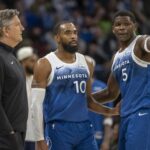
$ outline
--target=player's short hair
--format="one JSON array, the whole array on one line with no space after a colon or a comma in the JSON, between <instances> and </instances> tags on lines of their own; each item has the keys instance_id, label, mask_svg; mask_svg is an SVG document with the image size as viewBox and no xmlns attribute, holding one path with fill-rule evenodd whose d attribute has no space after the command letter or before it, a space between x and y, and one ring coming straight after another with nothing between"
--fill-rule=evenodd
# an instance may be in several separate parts
<instances>
[{"instance_id":1,"label":"player's short hair","mask_svg":"<svg viewBox=\"0 0 150 150\"><path fill-rule=\"evenodd\" d=\"M60 26L64 24L73 23L74 25L74 22L70 21L63 21L58 23L57 23L54 28L53 30L53 34L56 35L60 33Z\"/></svg>"},{"instance_id":2,"label":"player's short hair","mask_svg":"<svg viewBox=\"0 0 150 150\"><path fill-rule=\"evenodd\" d=\"M114 23L114 22L116 18L116 17L121 16L126 16L130 17L131 20L135 23L136 23L136 19L134 14L132 12L128 11L124 11L126 10L122 11L119 11L114 14L112 22Z\"/></svg>"}]
</instances>

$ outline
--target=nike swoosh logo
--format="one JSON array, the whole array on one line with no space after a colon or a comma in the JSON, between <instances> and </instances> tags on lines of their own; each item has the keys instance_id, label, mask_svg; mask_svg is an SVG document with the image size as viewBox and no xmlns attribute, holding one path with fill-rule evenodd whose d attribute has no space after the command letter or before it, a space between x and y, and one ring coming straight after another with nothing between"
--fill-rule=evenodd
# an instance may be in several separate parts
<instances>
[{"instance_id":1,"label":"nike swoosh logo","mask_svg":"<svg viewBox=\"0 0 150 150\"><path fill-rule=\"evenodd\" d=\"M63 67L64 66L58 66L60 67L56 67L56 69L59 69Z\"/></svg>"},{"instance_id":2,"label":"nike swoosh logo","mask_svg":"<svg viewBox=\"0 0 150 150\"><path fill-rule=\"evenodd\" d=\"M138 115L141 116L147 115L149 113L140 113L140 111Z\"/></svg>"}]
</instances>

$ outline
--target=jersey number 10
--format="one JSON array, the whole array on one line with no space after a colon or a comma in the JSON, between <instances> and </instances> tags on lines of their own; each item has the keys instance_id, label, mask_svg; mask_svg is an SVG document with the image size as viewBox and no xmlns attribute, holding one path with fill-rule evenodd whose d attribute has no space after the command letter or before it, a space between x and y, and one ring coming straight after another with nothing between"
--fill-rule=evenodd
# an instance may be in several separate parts
<instances>
[{"instance_id":1,"label":"jersey number 10","mask_svg":"<svg viewBox=\"0 0 150 150\"><path fill-rule=\"evenodd\" d=\"M73 83L75 84L76 92L77 93L85 93L86 87L86 81L82 81L80 82L78 81L74 81Z\"/></svg>"}]
</instances>

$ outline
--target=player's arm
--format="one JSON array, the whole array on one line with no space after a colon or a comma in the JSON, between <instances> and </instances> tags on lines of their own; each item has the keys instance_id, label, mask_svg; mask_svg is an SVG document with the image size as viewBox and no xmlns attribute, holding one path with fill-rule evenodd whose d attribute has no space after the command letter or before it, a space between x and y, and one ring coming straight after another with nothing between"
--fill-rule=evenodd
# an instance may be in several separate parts
<instances>
[{"instance_id":1,"label":"player's arm","mask_svg":"<svg viewBox=\"0 0 150 150\"><path fill-rule=\"evenodd\" d=\"M150 36L146 36L145 39L144 37L141 45L142 49L143 49L148 53L150 53Z\"/></svg>"},{"instance_id":2,"label":"player's arm","mask_svg":"<svg viewBox=\"0 0 150 150\"><path fill-rule=\"evenodd\" d=\"M141 49L148 53L150 53L150 36L144 36L140 37L138 41L139 41L138 44L140 45Z\"/></svg>"},{"instance_id":3,"label":"player's arm","mask_svg":"<svg viewBox=\"0 0 150 150\"><path fill-rule=\"evenodd\" d=\"M104 128L104 134L102 144L101 143L101 148L99 149L105 150L109 150L110 148L111 134L110 134L112 130L111 128L113 123L113 119L110 117L105 117L103 122Z\"/></svg>"},{"instance_id":4,"label":"player's arm","mask_svg":"<svg viewBox=\"0 0 150 150\"><path fill-rule=\"evenodd\" d=\"M94 93L92 93L92 95L97 102L104 103L109 102L114 100L119 96L120 92L117 81L116 80L112 73L111 73L108 80L107 85L108 86L104 89L100 91L98 91Z\"/></svg>"},{"instance_id":5,"label":"player's arm","mask_svg":"<svg viewBox=\"0 0 150 150\"><path fill-rule=\"evenodd\" d=\"M150 36L146 35L144 35L138 38L134 48L134 53L138 58L147 62L150 62Z\"/></svg>"},{"instance_id":6,"label":"player's arm","mask_svg":"<svg viewBox=\"0 0 150 150\"><path fill-rule=\"evenodd\" d=\"M112 73L113 72L111 72L108 79L106 88L103 89L103 90L95 92L96 93L92 93L92 95L97 102L104 103L109 102L114 100L119 96L120 92L118 84L115 78ZM111 63L113 63L113 62L115 55L112 57Z\"/></svg>"},{"instance_id":7,"label":"player's arm","mask_svg":"<svg viewBox=\"0 0 150 150\"><path fill-rule=\"evenodd\" d=\"M87 59L87 63L89 68L90 73L90 77L88 81L87 82L87 87L86 91L87 93L88 107L90 110L95 112L98 113L106 115L118 115L119 113L118 109L114 108L110 108L106 106L100 104L96 102L92 96L91 91L91 82L93 74L94 67L93 66L93 62L88 60Z\"/></svg>"},{"instance_id":8,"label":"player's arm","mask_svg":"<svg viewBox=\"0 0 150 150\"><path fill-rule=\"evenodd\" d=\"M34 69L34 73L32 85L32 104L31 108L32 116L32 120L34 124L34 129L35 141L39 141L37 143L37 150L46 150L47 148L47 146L44 141L44 137L43 120L43 103L45 95L45 89L47 85L49 75L51 71L51 67L47 59L45 58L41 58L36 64Z\"/></svg>"}]
</instances>

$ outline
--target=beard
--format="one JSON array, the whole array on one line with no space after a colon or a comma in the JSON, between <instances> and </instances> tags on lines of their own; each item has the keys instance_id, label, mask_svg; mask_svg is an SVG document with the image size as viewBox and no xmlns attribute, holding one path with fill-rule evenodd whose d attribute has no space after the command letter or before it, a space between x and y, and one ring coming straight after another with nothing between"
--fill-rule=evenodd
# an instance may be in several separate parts
<instances>
[{"instance_id":1,"label":"beard","mask_svg":"<svg viewBox=\"0 0 150 150\"><path fill-rule=\"evenodd\" d=\"M62 42L62 46L64 50L70 53L74 53L78 51L78 44L76 45L71 45L70 43L66 43Z\"/></svg>"},{"instance_id":2,"label":"beard","mask_svg":"<svg viewBox=\"0 0 150 150\"><path fill-rule=\"evenodd\" d=\"M33 75L33 69L29 67L26 67L25 69L27 74L32 75Z\"/></svg>"}]
</instances>

